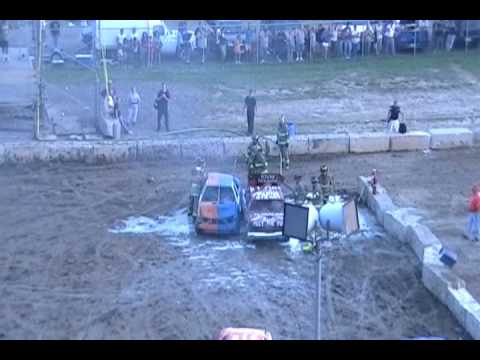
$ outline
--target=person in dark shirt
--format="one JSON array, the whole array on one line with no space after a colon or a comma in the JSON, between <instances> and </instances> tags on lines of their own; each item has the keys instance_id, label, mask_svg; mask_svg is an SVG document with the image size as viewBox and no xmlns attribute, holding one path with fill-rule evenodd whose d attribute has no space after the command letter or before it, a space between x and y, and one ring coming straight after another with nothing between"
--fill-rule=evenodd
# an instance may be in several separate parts
<instances>
[{"instance_id":1,"label":"person in dark shirt","mask_svg":"<svg viewBox=\"0 0 480 360\"><path fill-rule=\"evenodd\" d=\"M245 99L244 112L246 109L247 119L248 131L248 135L252 135L254 130L254 120L256 109L256 99L253 95L253 90L249 90L249 94Z\"/></svg>"},{"instance_id":2,"label":"person in dark shirt","mask_svg":"<svg viewBox=\"0 0 480 360\"><path fill-rule=\"evenodd\" d=\"M161 131L161 120L163 116L165 120L165 126L167 133L169 130L169 121L168 108L168 104L171 98L170 92L164 82L162 85L162 90L159 91L154 103L154 107L157 111L157 131Z\"/></svg>"},{"instance_id":3,"label":"person in dark shirt","mask_svg":"<svg viewBox=\"0 0 480 360\"><path fill-rule=\"evenodd\" d=\"M50 23L50 30L52 38L53 38L54 46L55 49L58 48L58 41L60 34L60 22L57 20L55 20Z\"/></svg>"}]
</instances>

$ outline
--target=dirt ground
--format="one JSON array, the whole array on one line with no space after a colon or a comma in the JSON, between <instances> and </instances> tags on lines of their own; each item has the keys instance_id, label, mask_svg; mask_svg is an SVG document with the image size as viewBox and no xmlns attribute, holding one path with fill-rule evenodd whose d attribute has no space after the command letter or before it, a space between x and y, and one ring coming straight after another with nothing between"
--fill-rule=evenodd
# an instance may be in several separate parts
<instances>
[{"instance_id":1,"label":"dirt ground","mask_svg":"<svg viewBox=\"0 0 480 360\"><path fill-rule=\"evenodd\" d=\"M0 243L0 265L3 270L0 291L0 338L50 339L54 338L83 339L209 339L225 326L248 326L268 329L276 339L309 339L313 337L314 267L312 255L303 253L295 243L263 245L247 244L241 237L228 239L199 238L191 233L184 211L187 204L190 165L176 162L139 163L93 166L74 164L52 164L44 166L3 167L0 176L0 199L2 239ZM442 336L451 339L469 338L446 308L421 285L421 269L409 247L387 237L364 209L360 214L365 232L349 239L338 239L324 245L322 328L323 337L329 339L398 339L417 336ZM341 187L350 191L356 190L356 176L369 173L372 167L379 169L381 181L390 189L393 182L398 183L398 197L408 193L407 186L414 189L414 195L444 186L445 178L427 177L426 172L446 174L449 168L436 159L455 163L459 169L467 169L476 152L461 153L456 157L451 153L351 156L295 160L287 179L291 184L294 173L303 173L307 179L318 171L321 162L325 161L336 175ZM225 163L208 165L210 169L232 172L244 178L246 169ZM425 172L423 176L405 178L400 168ZM131 232L115 232L126 219Z\"/></svg>"}]
</instances>

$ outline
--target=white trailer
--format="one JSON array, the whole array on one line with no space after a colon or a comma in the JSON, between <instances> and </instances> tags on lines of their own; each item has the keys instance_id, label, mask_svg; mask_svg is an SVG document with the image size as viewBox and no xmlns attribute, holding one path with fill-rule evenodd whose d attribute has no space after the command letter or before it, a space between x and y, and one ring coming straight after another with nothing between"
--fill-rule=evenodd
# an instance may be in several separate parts
<instances>
[{"instance_id":1,"label":"white trailer","mask_svg":"<svg viewBox=\"0 0 480 360\"><path fill-rule=\"evenodd\" d=\"M116 48L116 39L121 29L124 29L124 34L128 39L132 37L133 29L136 29L136 35L139 40L144 32L151 36L155 31L159 32L162 43L162 55L170 56L177 54L178 36L178 31L169 29L163 20L97 20L95 25L96 41L96 46L97 50L101 50L101 47L105 47L108 54L117 49ZM191 42L194 43L194 36L191 36Z\"/></svg>"}]
</instances>

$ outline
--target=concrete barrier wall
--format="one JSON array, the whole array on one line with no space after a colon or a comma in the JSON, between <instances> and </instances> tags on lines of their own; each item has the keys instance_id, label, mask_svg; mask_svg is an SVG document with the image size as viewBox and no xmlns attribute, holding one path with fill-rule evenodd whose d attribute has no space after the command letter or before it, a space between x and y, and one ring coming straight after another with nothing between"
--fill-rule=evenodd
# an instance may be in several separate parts
<instances>
[{"instance_id":1,"label":"concrete barrier wall","mask_svg":"<svg viewBox=\"0 0 480 360\"><path fill-rule=\"evenodd\" d=\"M399 209L389 200L384 199L390 199L382 187L377 195L373 195L367 177L358 177L359 190L369 207L375 214L378 221L382 220L386 232L392 237L408 243L422 264L422 281L425 287L441 301L452 313L459 322L474 339L480 340L480 304L468 291L464 280L459 277L448 267L440 261L439 253L442 247L441 243L429 228L419 223L421 219L413 209ZM395 209L387 210L392 205ZM379 205L385 203L389 205Z\"/></svg>"},{"instance_id":2,"label":"concrete barrier wall","mask_svg":"<svg viewBox=\"0 0 480 360\"><path fill-rule=\"evenodd\" d=\"M404 134L390 134L390 151L415 151L428 149L430 145L430 139L431 137L429 133L420 131L415 131Z\"/></svg>"},{"instance_id":3,"label":"concrete barrier wall","mask_svg":"<svg viewBox=\"0 0 480 360\"><path fill-rule=\"evenodd\" d=\"M345 134L318 134L314 135L309 135L309 154L318 154L341 153L349 153L349 135Z\"/></svg>"},{"instance_id":4,"label":"concrete barrier wall","mask_svg":"<svg viewBox=\"0 0 480 360\"><path fill-rule=\"evenodd\" d=\"M430 147L433 149L445 149L463 147L468 147L473 145L474 135L472 131L468 129L464 128L440 128L438 129L432 129L429 131L431 135L431 140Z\"/></svg>"},{"instance_id":5,"label":"concrete barrier wall","mask_svg":"<svg viewBox=\"0 0 480 360\"><path fill-rule=\"evenodd\" d=\"M150 159L193 158L200 155L207 158L236 157L246 153L251 137L220 138L214 138L154 140L86 141L29 142L17 143L5 143L0 145L0 165L4 163L25 163L37 161L68 161L111 162ZM431 135L424 132L413 132L405 134L372 133L358 134L329 134L297 135L291 139L289 150L291 155L365 153L387 151L424 150L430 145L432 149L438 149L473 145L473 132L467 129L436 129L431 131ZM275 136L267 136L270 140L270 155L275 157L279 156L278 147L274 144Z\"/></svg>"},{"instance_id":6,"label":"concrete barrier wall","mask_svg":"<svg viewBox=\"0 0 480 360\"><path fill-rule=\"evenodd\" d=\"M390 147L390 135L386 133L367 133L363 134L350 134L350 153L363 153L384 152L389 151Z\"/></svg>"}]
</instances>

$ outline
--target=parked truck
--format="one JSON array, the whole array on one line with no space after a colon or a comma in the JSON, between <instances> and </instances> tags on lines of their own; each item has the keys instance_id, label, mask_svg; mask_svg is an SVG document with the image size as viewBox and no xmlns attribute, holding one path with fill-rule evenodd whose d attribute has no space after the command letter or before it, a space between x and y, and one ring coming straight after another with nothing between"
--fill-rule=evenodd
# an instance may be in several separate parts
<instances>
[{"instance_id":1,"label":"parked truck","mask_svg":"<svg viewBox=\"0 0 480 360\"><path fill-rule=\"evenodd\" d=\"M116 40L121 28L124 29L124 34L127 38L131 38L133 29L135 29L137 38L140 40L143 33L145 32L149 35L153 35L155 31L157 31L163 44L162 49L162 55L173 56L177 54L179 42L179 35L178 30L169 29L165 22L162 20L97 20L95 25L96 39L96 46L97 50L101 50L101 46L106 48L107 58L113 57L117 48ZM192 47L194 47L195 41L193 31L190 40Z\"/></svg>"}]
</instances>

